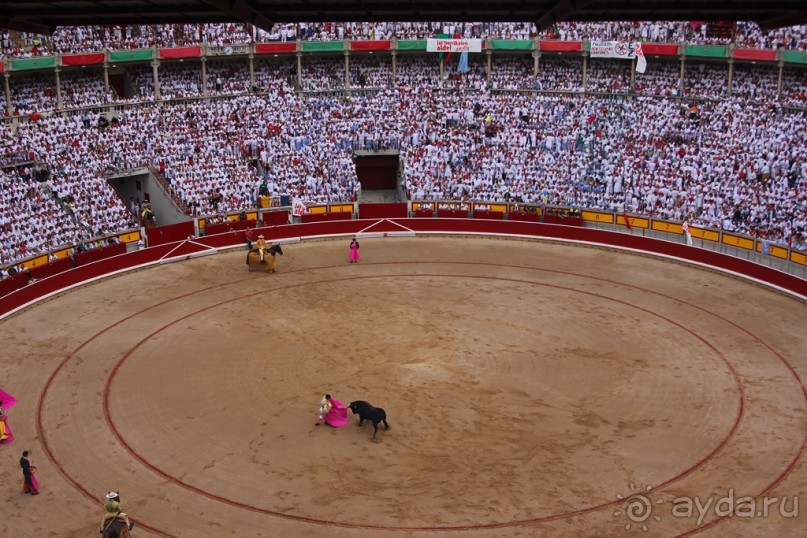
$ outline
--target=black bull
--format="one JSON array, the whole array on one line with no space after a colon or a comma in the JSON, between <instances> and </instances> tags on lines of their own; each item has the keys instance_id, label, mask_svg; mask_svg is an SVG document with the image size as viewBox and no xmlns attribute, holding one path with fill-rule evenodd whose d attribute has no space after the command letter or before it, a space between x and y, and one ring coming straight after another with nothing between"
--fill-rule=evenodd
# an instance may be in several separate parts
<instances>
[{"instance_id":1,"label":"black bull","mask_svg":"<svg viewBox=\"0 0 807 538\"><path fill-rule=\"evenodd\" d=\"M354 401L349 404L349 407L354 414L358 414L360 418L359 426L362 426L364 420L372 421L374 428L373 438L375 438L378 428L379 422L384 422L385 430L389 430L389 425L386 420L386 412L381 408L377 408L365 401Z\"/></svg>"}]
</instances>

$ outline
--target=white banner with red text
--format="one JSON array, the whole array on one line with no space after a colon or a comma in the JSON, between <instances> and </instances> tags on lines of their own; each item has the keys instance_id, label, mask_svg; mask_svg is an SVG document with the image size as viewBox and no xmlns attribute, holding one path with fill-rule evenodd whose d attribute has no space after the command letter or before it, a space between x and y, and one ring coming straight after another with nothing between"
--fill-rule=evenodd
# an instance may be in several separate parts
<instances>
[{"instance_id":1,"label":"white banner with red text","mask_svg":"<svg viewBox=\"0 0 807 538\"><path fill-rule=\"evenodd\" d=\"M427 52L443 52L460 53L465 52L480 53L482 50L482 39L427 39Z\"/></svg>"}]
</instances>

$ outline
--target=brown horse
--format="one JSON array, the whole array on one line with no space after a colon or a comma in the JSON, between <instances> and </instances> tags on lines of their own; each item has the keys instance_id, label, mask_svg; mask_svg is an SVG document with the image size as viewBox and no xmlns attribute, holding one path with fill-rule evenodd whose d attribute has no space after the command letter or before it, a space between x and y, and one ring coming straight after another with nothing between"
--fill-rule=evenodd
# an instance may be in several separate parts
<instances>
[{"instance_id":1,"label":"brown horse","mask_svg":"<svg viewBox=\"0 0 807 538\"><path fill-rule=\"evenodd\" d=\"M130 538L131 536L128 527L123 519L115 517L113 517L106 520L102 532L102 538Z\"/></svg>"},{"instance_id":2,"label":"brown horse","mask_svg":"<svg viewBox=\"0 0 807 538\"><path fill-rule=\"evenodd\" d=\"M156 227L156 219L154 214L152 210L148 207L141 212L141 225L148 229Z\"/></svg>"},{"instance_id":3,"label":"brown horse","mask_svg":"<svg viewBox=\"0 0 807 538\"><path fill-rule=\"evenodd\" d=\"M248 252L247 259L248 271L258 270L262 270L274 273L276 265L275 260L276 254L284 255L283 251L280 245L274 245L266 249L263 264L260 260L260 255L257 249L253 249Z\"/></svg>"}]
</instances>

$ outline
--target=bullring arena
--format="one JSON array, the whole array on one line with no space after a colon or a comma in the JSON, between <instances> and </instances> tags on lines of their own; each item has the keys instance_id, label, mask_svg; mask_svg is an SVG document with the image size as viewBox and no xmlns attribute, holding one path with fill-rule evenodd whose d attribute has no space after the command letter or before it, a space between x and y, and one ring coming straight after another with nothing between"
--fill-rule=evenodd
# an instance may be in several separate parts
<instances>
[{"instance_id":1,"label":"bullring arena","mask_svg":"<svg viewBox=\"0 0 807 538\"><path fill-rule=\"evenodd\" d=\"M807 427L805 299L722 272L637 252L583 243L476 234L361 237L361 263L347 264L349 234L286 245L276 274L246 272L242 248L123 273L55 295L1 321L3 386L20 399L11 416L18 442L4 451L30 449L43 492L37 499L19 495L17 458L3 458L4 510L0 531L5 536L96 536L103 493L119 489L138 536L687 536L804 536L805 523L794 504L807 493L804 451ZM372 426L314 427L318 403L325 391L345 402L362 399L386 408L391 428L371 440ZM721 515L729 497L753 499L732 517ZM682 514L683 498L713 505L702 513Z\"/></svg>"}]
</instances>

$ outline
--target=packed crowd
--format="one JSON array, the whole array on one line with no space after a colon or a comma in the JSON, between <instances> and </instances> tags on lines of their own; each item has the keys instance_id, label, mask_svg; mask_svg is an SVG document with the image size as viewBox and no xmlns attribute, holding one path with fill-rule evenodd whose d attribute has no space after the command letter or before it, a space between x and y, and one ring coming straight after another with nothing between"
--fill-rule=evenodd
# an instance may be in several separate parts
<instances>
[{"instance_id":1,"label":"packed crowd","mask_svg":"<svg viewBox=\"0 0 807 538\"><path fill-rule=\"evenodd\" d=\"M83 237L83 232L75 220L70 217L47 190L47 184L35 180L33 167L29 166L0 172L0 241L3 245L0 249L0 267L36 253L46 252L60 245L79 243Z\"/></svg>"},{"instance_id":2,"label":"packed crowd","mask_svg":"<svg viewBox=\"0 0 807 538\"><path fill-rule=\"evenodd\" d=\"M441 61L434 56L400 54L397 58L397 75L393 80L392 57L387 55L372 56L356 54L349 58L349 81L351 88L373 90L394 87L429 87L447 90L518 90L563 91L621 94L631 93L631 63L621 60L589 59L585 82L583 76L583 59L545 55L538 59L538 72L534 76L535 60L531 55L496 55L491 64L491 81L487 81L486 55L470 55L467 72L459 72L457 57L444 60L441 79ZM237 95L275 91L279 83L288 91L299 89L310 92L342 91L345 87L345 61L343 57L306 56L302 62L302 84L298 86L296 58L257 59L254 64L255 86L250 87L249 63L240 59L206 61L207 96ZM728 96L728 63L691 60L685 62L683 95L681 91L681 64L677 61L653 59L644 74L635 73L633 93L666 97L684 96L694 98L723 99ZM59 75L61 110L90 107L113 103L153 101L155 97L153 66L145 63L129 66L123 76L128 82L122 87L131 89L128 96L118 95L112 83L106 93L101 69L62 69ZM58 109L56 73L45 73L13 75L9 81L11 109L10 114L16 116ZM202 61L162 62L157 69L161 100L202 97L203 93ZM732 96L748 100L767 101L776 100L779 86L778 67L735 62L732 83ZM781 105L803 107L807 104L807 70L786 67L783 72Z\"/></svg>"},{"instance_id":3,"label":"packed crowd","mask_svg":"<svg viewBox=\"0 0 807 538\"><path fill-rule=\"evenodd\" d=\"M592 40L640 40L647 42L706 44L734 44L739 47L807 50L807 25L794 26L763 32L756 23L744 21L733 23L707 23L703 21L647 21L625 22L560 22L540 32L530 23L387 22L337 23L332 22L314 23L276 24L268 32L242 23L59 27L52 37L26 33L0 33L0 51L3 56L18 58L56 53L82 53L106 49L115 50L155 47L173 47L200 44L215 46L255 42L287 42L299 39L309 41L329 41L346 39L422 39L440 35L466 38Z\"/></svg>"},{"instance_id":4,"label":"packed crowd","mask_svg":"<svg viewBox=\"0 0 807 538\"><path fill-rule=\"evenodd\" d=\"M591 207L635 212L731 230L804 247L807 218L807 114L783 112L776 104L755 97L769 91L769 82L762 83L762 92L713 102L687 102L649 97L605 97L491 92L468 74L449 69L448 78L468 75L472 91L434 92L439 83L439 66L413 56L398 64L410 83L356 96L296 94L290 90L290 63L261 64L260 84L267 93L203 102L164 104L124 108L109 124L101 125L82 116L55 116L4 128L2 154L30 152L51 171L45 184L66 206L53 205L40 188L20 180L21 175L2 176L0 192L2 259L8 262L85 234L91 237L124 229L135 223L135 218L104 179L109 171L149 165L162 169L171 189L195 215L254 208L259 194L288 195L312 203L356 200L359 187L351 155L356 147L401 147L405 187L412 200L452 198ZM165 71L167 92L183 92L186 84L201 84L185 67ZM624 73L605 69L596 81L623 81ZM754 86L757 75L753 71L737 76L738 87ZM357 73L378 67L375 63L356 64ZM209 79L227 76L211 68Z\"/></svg>"}]
</instances>

